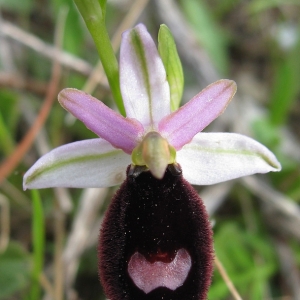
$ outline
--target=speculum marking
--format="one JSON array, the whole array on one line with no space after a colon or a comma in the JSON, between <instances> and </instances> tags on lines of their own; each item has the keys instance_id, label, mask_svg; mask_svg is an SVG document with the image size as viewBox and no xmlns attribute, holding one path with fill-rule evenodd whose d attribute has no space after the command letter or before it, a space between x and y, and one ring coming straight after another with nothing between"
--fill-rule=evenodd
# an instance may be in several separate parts
<instances>
[{"instance_id":1,"label":"speculum marking","mask_svg":"<svg viewBox=\"0 0 300 300\"><path fill-rule=\"evenodd\" d=\"M133 281L136 286L140 289L147 294L159 287L165 287L173 291L184 284L192 265L191 258L189 254L185 249L182 248L177 251L176 255L172 261L168 263L161 261L149 262L145 257L145 256L138 252L135 252L131 257L128 266L128 273L130 277Z\"/></svg>"}]
</instances>

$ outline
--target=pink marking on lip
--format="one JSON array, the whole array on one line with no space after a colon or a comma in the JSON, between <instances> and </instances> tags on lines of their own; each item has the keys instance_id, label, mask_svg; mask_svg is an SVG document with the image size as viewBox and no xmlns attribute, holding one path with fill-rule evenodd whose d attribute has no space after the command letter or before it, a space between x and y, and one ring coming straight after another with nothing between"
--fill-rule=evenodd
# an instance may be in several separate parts
<instances>
[{"instance_id":1,"label":"pink marking on lip","mask_svg":"<svg viewBox=\"0 0 300 300\"><path fill-rule=\"evenodd\" d=\"M128 266L128 271L129 275L137 287L143 291L147 294L153 290L159 287L166 287L171 290L174 290L183 285L183 284L187 277L192 265L191 258L189 254L184 248L178 250L174 259L169 263L164 262L160 261L156 261L152 263L146 260L144 256L138 252L135 252L130 259Z\"/></svg>"}]
</instances>

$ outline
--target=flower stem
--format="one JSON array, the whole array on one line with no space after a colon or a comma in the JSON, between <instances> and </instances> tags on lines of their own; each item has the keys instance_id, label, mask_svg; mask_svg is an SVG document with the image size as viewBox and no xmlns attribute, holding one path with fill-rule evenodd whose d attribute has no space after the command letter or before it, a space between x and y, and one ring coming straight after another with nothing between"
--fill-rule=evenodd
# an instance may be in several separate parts
<instances>
[{"instance_id":1,"label":"flower stem","mask_svg":"<svg viewBox=\"0 0 300 300\"><path fill-rule=\"evenodd\" d=\"M104 22L99 25L96 29L100 32L93 37L93 38L97 48L100 59L109 82L110 87L117 106L121 114L124 116L126 115L124 107L121 93L120 89L119 76L119 72L118 63L113 50Z\"/></svg>"},{"instance_id":2,"label":"flower stem","mask_svg":"<svg viewBox=\"0 0 300 300\"><path fill-rule=\"evenodd\" d=\"M82 16L93 39L95 44L101 61L105 72L114 98L117 106L121 114L125 116L125 111L121 93L120 89L119 74L119 69L117 60L111 44L111 42L106 28L105 21L105 5L100 5L97 0L82 1L84 0L74 0Z\"/></svg>"},{"instance_id":3,"label":"flower stem","mask_svg":"<svg viewBox=\"0 0 300 300\"><path fill-rule=\"evenodd\" d=\"M44 254L44 242L45 236L44 221L44 217L42 204L38 190L32 190L31 197L32 195L32 202L33 216L32 220L33 254L33 268L32 272L33 282L30 292L30 299L40 299L41 291L39 283L39 278L41 274L43 268Z\"/></svg>"}]
</instances>

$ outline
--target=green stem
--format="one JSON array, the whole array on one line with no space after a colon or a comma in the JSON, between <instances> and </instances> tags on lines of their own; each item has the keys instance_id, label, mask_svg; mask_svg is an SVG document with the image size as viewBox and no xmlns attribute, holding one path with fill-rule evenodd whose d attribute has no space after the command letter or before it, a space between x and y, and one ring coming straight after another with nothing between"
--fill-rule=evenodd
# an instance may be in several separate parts
<instances>
[{"instance_id":1,"label":"green stem","mask_svg":"<svg viewBox=\"0 0 300 300\"><path fill-rule=\"evenodd\" d=\"M124 107L120 88L119 75L119 71L118 62L114 53L104 22L97 24L92 24L95 26L93 32L97 32L93 37L101 61L105 72L114 98L117 106L121 114L124 116L126 115ZM89 31L92 32L92 30Z\"/></svg>"},{"instance_id":2,"label":"green stem","mask_svg":"<svg viewBox=\"0 0 300 300\"><path fill-rule=\"evenodd\" d=\"M114 98L117 106L121 114L125 116L125 111L120 88L119 75L119 69L117 60L113 49L111 43L106 27L105 22L105 6L102 2L102 6L97 0L74 0L82 16L93 39L95 44L106 75Z\"/></svg>"},{"instance_id":3,"label":"green stem","mask_svg":"<svg viewBox=\"0 0 300 300\"><path fill-rule=\"evenodd\" d=\"M39 193L36 189L31 191L32 199L32 204L33 212L32 221L33 257L33 268L32 272L33 282L30 292L30 300L40 299L41 291L39 283L39 278L43 268L44 256L44 240L45 236L44 235L45 231L44 226L44 218L42 205Z\"/></svg>"},{"instance_id":4,"label":"green stem","mask_svg":"<svg viewBox=\"0 0 300 300\"><path fill-rule=\"evenodd\" d=\"M2 147L4 154L8 156L13 151L14 147L14 142L11 133L6 125L1 113L0 111L0 144Z\"/></svg>"}]
</instances>

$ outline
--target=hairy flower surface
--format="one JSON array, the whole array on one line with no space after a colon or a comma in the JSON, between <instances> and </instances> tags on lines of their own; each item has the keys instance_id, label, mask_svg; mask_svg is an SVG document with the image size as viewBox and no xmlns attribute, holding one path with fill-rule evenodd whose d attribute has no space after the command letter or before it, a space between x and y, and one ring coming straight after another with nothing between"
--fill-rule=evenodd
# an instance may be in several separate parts
<instances>
[{"instance_id":1,"label":"hairy flower surface","mask_svg":"<svg viewBox=\"0 0 300 300\"><path fill-rule=\"evenodd\" d=\"M107 297L112 300L155 300L159 299L170 300L206 300L213 269L213 254L212 231L209 219L203 203L199 197L197 191L180 175L175 176L167 169L163 179L157 179L149 172L144 172L133 180L129 175L115 195L107 212L102 225L98 249L100 277Z\"/></svg>"},{"instance_id":2,"label":"hairy flower surface","mask_svg":"<svg viewBox=\"0 0 300 300\"><path fill-rule=\"evenodd\" d=\"M281 167L275 156L265 147L251 138L233 133L202 133L201 131L223 112L236 92L236 83L230 80L220 80L208 86L179 109L171 113L170 106L170 91L164 66L153 41L144 25L140 24L123 34L120 52L120 85L127 115L126 119L90 95L78 90L69 88L60 92L58 99L62 106L80 120L91 130L97 134L100 138L81 141L58 147L42 157L28 170L24 177L24 188L71 187L106 187L121 184L126 176L126 167L130 164L146 166L156 178L162 178L168 164L179 163L185 179L192 184L201 185L208 185L256 173L265 173L271 171L279 171Z\"/></svg>"}]
</instances>

